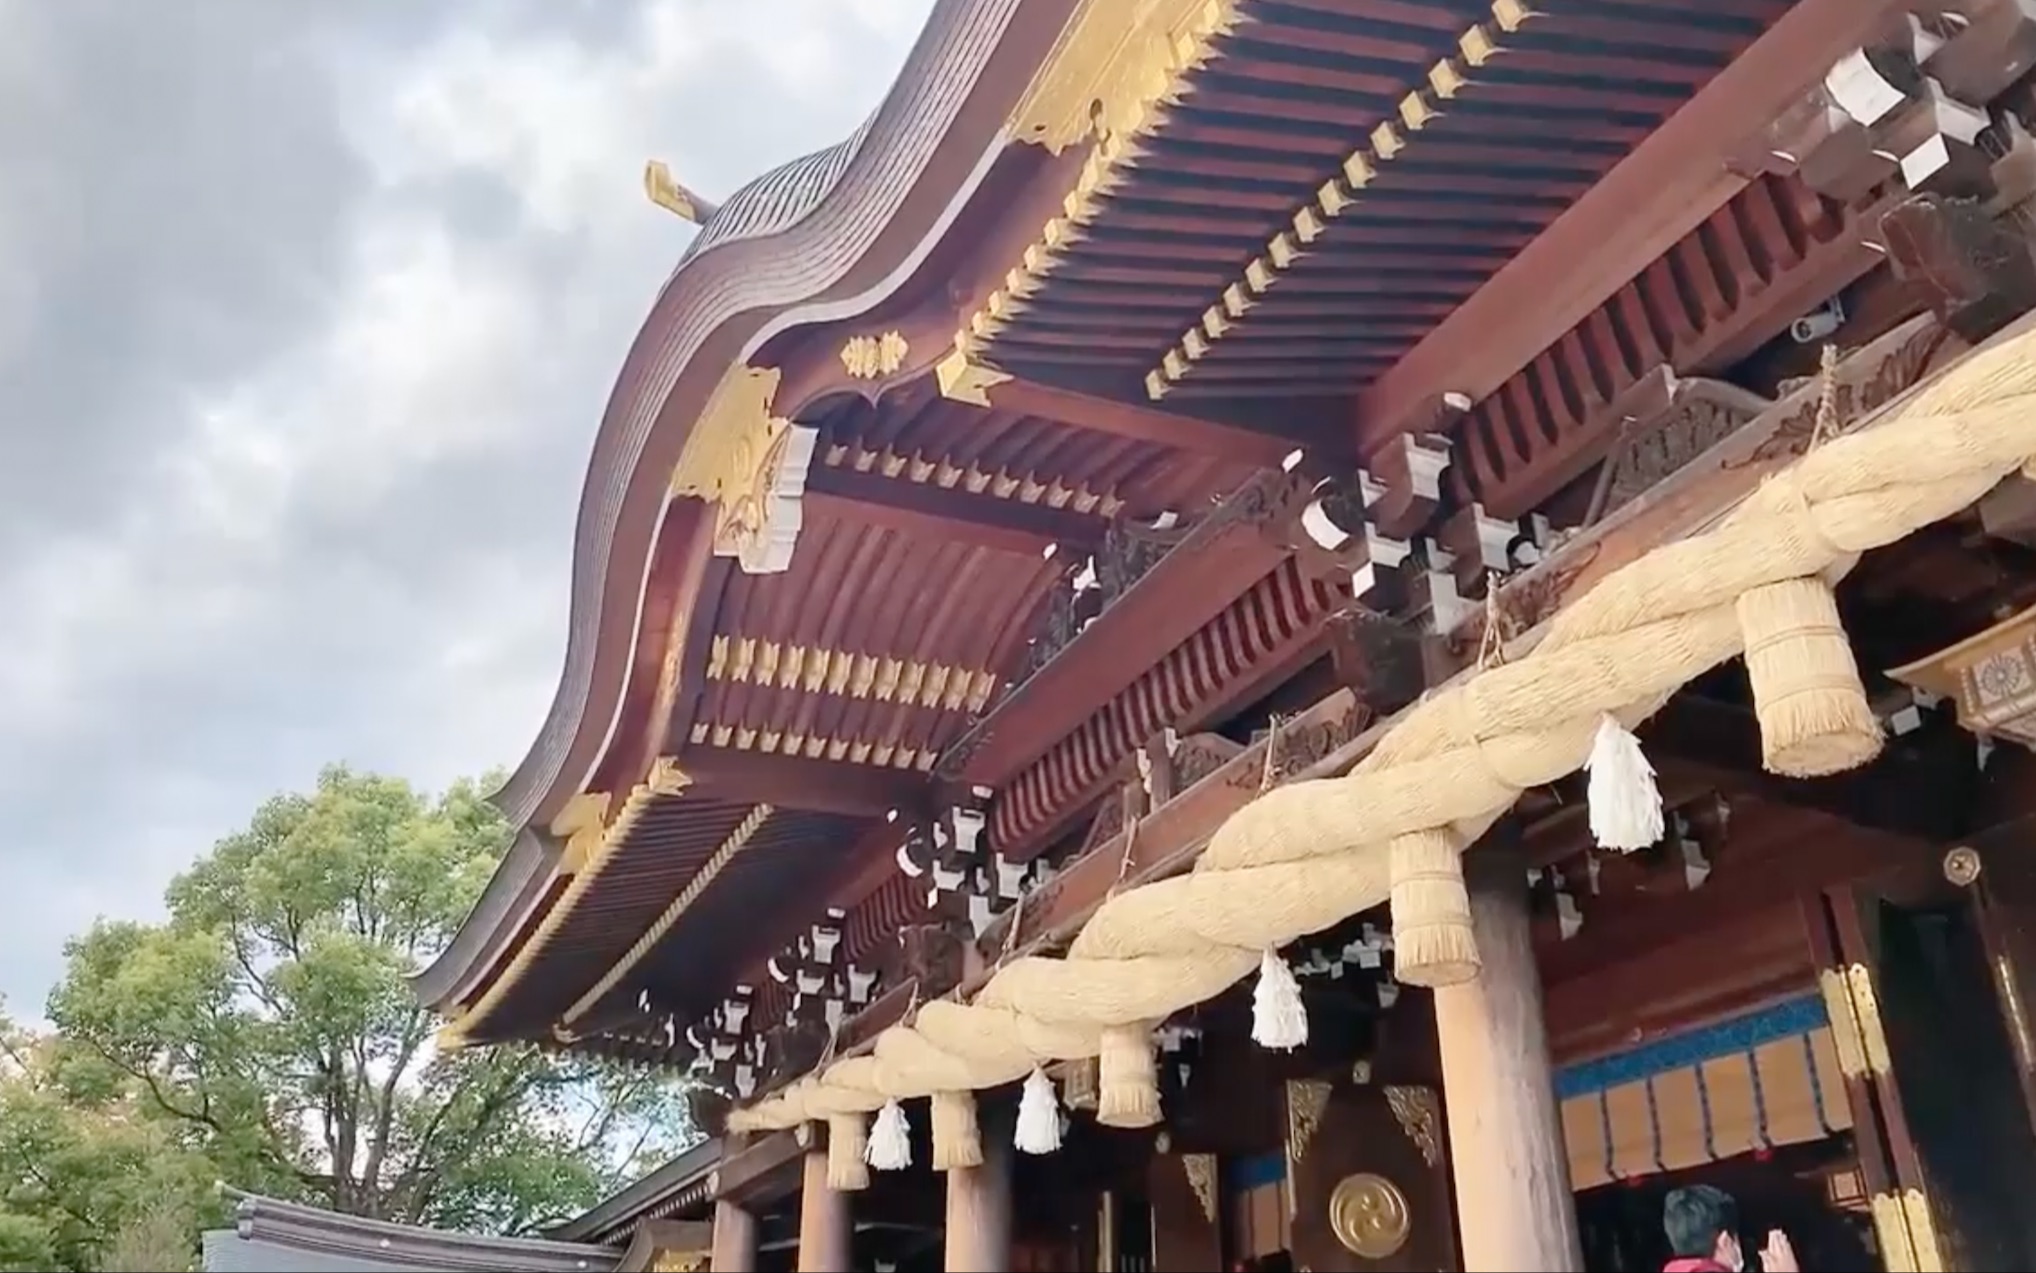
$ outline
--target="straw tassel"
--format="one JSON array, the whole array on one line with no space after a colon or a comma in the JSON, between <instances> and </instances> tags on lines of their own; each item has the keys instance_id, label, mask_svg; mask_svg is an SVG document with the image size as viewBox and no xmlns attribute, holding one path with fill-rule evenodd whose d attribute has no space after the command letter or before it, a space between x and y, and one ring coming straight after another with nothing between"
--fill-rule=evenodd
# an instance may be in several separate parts
<instances>
[{"instance_id":1,"label":"straw tassel","mask_svg":"<svg viewBox=\"0 0 2036 1273\"><path fill-rule=\"evenodd\" d=\"M1477 977L1482 965L1473 934L1459 843L1451 832L1427 829L1395 837L1389 845L1390 903L1394 942L1394 974L1400 982L1433 988L1464 983Z\"/></svg>"},{"instance_id":2,"label":"straw tassel","mask_svg":"<svg viewBox=\"0 0 2036 1273\"><path fill-rule=\"evenodd\" d=\"M1155 1125L1161 1118L1157 1063L1149 1024L1111 1027L1102 1032L1098 1062L1098 1085L1096 1119L1102 1125L1121 1128L1139 1128Z\"/></svg>"},{"instance_id":3,"label":"straw tassel","mask_svg":"<svg viewBox=\"0 0 2036 1273\"><path fill-rule=\"evenodd\" d=\"M1035 1066L1023 1084L1014 1143L1017 1149L1027 1154L1042 1155L1058 1151L1061 1147L1061 1114L1054 1083L1042 1068Z\"/></svg>"},{"instance_id":4,"label":"straw tassel","mask_svg":"<svg viewBox=\"0 0 2036 1273\"><path fill-rule=\"evenodd\" d=\"M909 1124L902 1106L895 1098L886 1102L877 1115L870 1132L865 1158L869 1166L880 1171L898 1171L911 1166L911 1152Z\"/></svg>"},{"instance_id":5,"label":"straw tassel","mask_svg":"<svg viewBox=\"0 0 2036 1273\"><path fill-rule=\"evenodd\" d=\"M1883 740L1882 728L1867 699L1831 587L1822 578L1790 579L1746 591L1737 601L1736 610L1745 643L1745 660L1762 737L1764 767L1771 772L1797 778L1824 776L1856 768L1879 754Z\"/></svg>"},{"instance_id":6,"label":"straw tassel","mask_svg":"<svg viewBox=\"0 0 2036 1273\"><path fill-rule=\"evenodd\" d=\"M1269 948L1263 954L1259 978L1254 989L1252 1038L1260 1045L1269 1049L1290 1050L1304 1046L1308 1040L1308 1021L1299 986L1292 972L1277 952Z\"/></svg>"},{"instance_id":7,"label":"straw tassel","mask_svg":"<svg viewBox=\"0 0 2036 1273\"><path fill-rule=\"evenodd\" d=\"M1628 851L1645 848L1661 840L1665 830L1662 804L1653 769L1642 750L1638 738L1608 714L1601 718L1590 757L1587 761L1590 823L1594 839L1601 848Z\"/></svg>"},{"instance_id":8,"label":"straw tassel","mask_svg":"<svg viewBox=\"0 0 2036 1273\"><path fill-rule=\"evenodd\" d=\"M867 1149L867 1125L865 1115L858 1113L832 1115L828 1119L828 1186L835 1191L850 1192L865 1190L870 1182L868 1166L865 1160Z\"/></svg>"},{"instance_id":9,"label":"straw tassel","mask_svg":"<svg viewBox=\"0 0 2036 1273\"><path fill-rule=\"evenodd\" d=\"M934 1093L931 1098L932 1164L934 1170L942 1172L981 1166L984 1160L975 1098L970 1091L943 1091Z\"/></svg>"}]
</instances>

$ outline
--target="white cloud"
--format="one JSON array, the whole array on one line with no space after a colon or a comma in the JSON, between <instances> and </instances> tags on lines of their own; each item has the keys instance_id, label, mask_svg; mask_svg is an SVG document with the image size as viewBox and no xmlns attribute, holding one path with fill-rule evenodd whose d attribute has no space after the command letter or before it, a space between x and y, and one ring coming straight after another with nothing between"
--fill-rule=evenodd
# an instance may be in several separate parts
<instances>
[{"instance_id":1,"label":"white cloud","mask_svg":"<svg viewBox=\"0 0 2036 1273\"><path fill-rule=\"evenodd\" d=\"M708 196L850 132L875 104L931 0L649 0L624 20L613 5L514 12L490 0L467 0L411 30L375 30L353 5L247 10L259 38L316 61L281 98L273 71L247 70L249 101L215 118L198 109L221 75L134 79L122 136L135 153L154 153L196 117L229 178L127 220L27 224L0 204L0 368L49 362L9 346L94 339L112 386L88 403L71 380L39 385L55 416L0 443L0 469L31 463L46 490L99 490L99 463L122 480L122 499L68 502L0 572L14 604L0 621L0 812L15 830L11 886L0 898L0 993L31 1012L57 970L57 945L98 913L152 915L164 880L281 786L304 786L331 759L390 769L428 785L521 756L547 705L560 663L573 511L595 425L628 342L688 231L641 196L642 161L662 156ZM216 274L127 295L110 286L53 295L37 233L75 259L118 263L125 284L179 278L196 243L272 288L269 309L239 308ZM39 76L60 78L95 63L181 65L161 36L100 18L58 31L64 10L43 38L120 46L39 60ZM0 125L0 179L61 162L84 166L51 186L145 200L151 191L115 190L120 164ZM228 188L270 192L273 183L323 183L284 214L232 204ZM279 172L275 153L320 153L306 129L337 139L326 160ZM58 83L49 100L92 101L97 85ZM330 252L308 238L313 213L334 227ZM0 0L0 37L14 20Z\"/></svg>"}]
</instances>

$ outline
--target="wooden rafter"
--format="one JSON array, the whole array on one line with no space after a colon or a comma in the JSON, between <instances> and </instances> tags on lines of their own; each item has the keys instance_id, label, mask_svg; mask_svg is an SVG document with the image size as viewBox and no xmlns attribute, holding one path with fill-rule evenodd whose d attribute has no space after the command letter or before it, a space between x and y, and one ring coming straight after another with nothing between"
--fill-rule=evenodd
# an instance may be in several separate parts
<instances>
[{"instance_id":1,"label":"wooden rafter","mask_svg":"<svg viewBox=\"0 0 2036 1273\"><path fill-rule=\"evenodd\" d=\"M860 817L882 817L894 810L909 811L925 803L930 783L925 774L880 766L705 746L690 746L681 753L677 762L692 784L687 790L719 800L769 804L779 807Z\"/></svg>"}]
</instances>

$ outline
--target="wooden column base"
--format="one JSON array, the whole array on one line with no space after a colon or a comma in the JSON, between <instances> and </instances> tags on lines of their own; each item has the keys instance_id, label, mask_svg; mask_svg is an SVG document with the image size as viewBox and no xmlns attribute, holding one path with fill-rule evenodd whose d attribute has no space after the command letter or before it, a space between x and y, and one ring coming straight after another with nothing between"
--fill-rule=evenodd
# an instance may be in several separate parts
<instances>
[{"instance_id":1,"label":"wooden column base","mask_svg":"<svg viewBox=\"0 0 2036 1273\"><path fill-rule=\"evenodd\" d=\"M850 1219L850 1194L829 1188L828 1181L827 1152L823 1149L807 1149L803 1161L799 1240L797 1269L802 1273L844 1273L852 1268L852 1227Z\"/></svg>"},{"instance_id":2,"label":"wooden column base","mask_svg":"<svg viewBox=\"0 0 2036 1273\"><path fill-rule=\"evenodd\" d=\"M717 1273L753 1273L756 1268L757 1230L755 1215L736 1204L719 1200L715 1205L710 1266Z\"/></svg>"},{"instance_id":3,"label":"wooden column base","mask_svg":"<svg viewBox=\"0 0 2036 1273\"><path fill-rule=\"evenodd\" d=\"M1434 991L1456 1207L1465 1273L1570 1273L1584 1268L1563 1135L1553 1088L1540 985L1530 933L1524 861L1509 846L1479 846L1464 858L1473 927L1484 966L1478 980Z\"/></svg>"},{"instance_id":4,"label":"wooden column base","mask_svg":"<svg viewBox=\"0 0 2036 1273\"><path fill-rule=\"evenodd\" d=\"M1012 1146L1008 1119L985 1119L983 1130L984 1165L947 1171L946 1248L944 1267L951 1273L1001 1273L1011 1267L1011 1202Z\"/></svg>"}]
</instances>

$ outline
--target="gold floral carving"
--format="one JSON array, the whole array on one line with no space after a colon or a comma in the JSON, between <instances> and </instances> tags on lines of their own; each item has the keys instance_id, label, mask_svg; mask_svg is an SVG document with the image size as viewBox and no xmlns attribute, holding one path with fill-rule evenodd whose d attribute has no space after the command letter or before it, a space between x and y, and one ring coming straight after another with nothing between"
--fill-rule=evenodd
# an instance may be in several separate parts
<instances>
[{"instance_id":1,"label":"gold floral carving","mask_svg":"<svg viewBox=\"0 0 2036 1273\"><path fill-rule=\"evenodd\" d=\"M1337 1239L1347 1250L1365 1260L1384 1260L1404 1248L1411 1234L1411 1212L1405 1195L1391 1180L1373 1173L1357 1173L1342 1179L1333 1191L1329 1203L1329 1220Z\"/></svg>"},{"instance_id":2,"label":"gold floral carving","mask_svg":"<svg viewBox=\"0 0 2036 1273\"><path fill-rule=\"evenodd\" d=\"M1404 1132L1419 1150L1425 1163L1431 1167L1439 1166L1442 1159L1440 1107L1436 1094L1427 1087L1390 1085L1383 1088L1390 1108Z\"/></svg>"},{"instance_id":3,"label":"gold floral carving","mask_svg":"<svg viewBox=\"0 0 2036 1273\"><path fill-rule=\"evenodd\" d=\"M1236 26L1238 0L1084 0L1007 123L1012 136L1059 154L1070 146L1094 140L1060 211L1048 219L1018 262L966 320L957 336L958 348L973 353L1024 310L1068 247L1084 238L1107 197L1119 187L1141 153L1137 139L1164 119L1167 108L1184 93L1186 75L1210 59L1214 40Z\"/></svg>"},{"instance_id":4,"label":"gold floral carving","mask_svg":"<svg viewBox=\"0 0 2036 1273\"><path fill-rule=\"evenodd\" d=\"M662 1251L651 1266L654 1273L701 1273L709 1267L710 1251Z\"/></svg>"},{"instance_id":5,"label":"gold floral carving","mask_svg":"<svg viewBox=\"0 0 2036 1273\"><path fill-rule=\"evenodd\" d=\"M1009 122L1016 138L1042 146L1054 154L1089 138L1128 137L1142 130L1181 93L1180 78L1208 59L1208 41L1235 26L1237 0L1084 0L1027 90Z\"/></svg>"},{"instance_id":6,"label":"gold floral carving","mask_svg":"<svg viewBox=\"0 0 2036 1273\"><path fill-rule=\"evenodd\" d=\"M909 345L901 333L891 329L878 336L860 335L849 338L842 347L839 357L848 374L856 379L873 380L896 374L909 354Z\"/></svg>"},{"instance_id":7,"label":"gold floral carving","mask_svg":"<svg viewBox=\"0 0 2036 1273\"><path fill-rule=\"evenodd\" d=\"M778 370L739 365L729 370L700 416L671 477L671 494L702 499L715 506L715 553L734 557L749 573L775 573L788 567L801 522L800 501L818 433L772 414L772 402L780 379Z\"/></svg>"},{"instance_id":8,"label":"gold floral carving","mask_svg":"<svg viewBox=\"0 0 2036 1273\"><path fill-rule=\"evenodd\" d=\"M1320 1080L1290 1080L1285 1085L1287 1113L1287 1153L1290 1166L1297 1166L1303 1161L1310 1144L1324 1117L1332 1090L1331 1082Z\"/></svg>"},{"instance_id":9,"label":"gold floral carving","mask_svg":"<svg viewBox=\"0 0 2036 1273\"><path fill-rule=\"evenodd\" d=\"M548 826L552 835L565 841L558 868L562 875L576 874L592 857L604 837L611 798L607 793L590 792L574 795Z\"/></svg>"},{"instance_id":10,"label":"gold floral carving","mask_svg":"<svg viewBox=\"0 0 2036 1273\"><path fill-rule=\"evenodd\" d=\"M936 367L936 378L942 396L950 400L983 407L989 407L988 390L1013 378L1009 374L975 360L959 339L957 345Z\"/></svg>"},{"instance_id":11,"label":"gold floral carving","mask_svg":"<svg viewBox=\"0 0 2036 1273\"><path fill-rule=\"evenodd\" d=\"M1181 1154L1180 1159L1184 1173L1199 1203L1205 1218L1213 1225L1217 1221L1218 1187L1217 1177L1218 1160L1215 1154Z\"/></svg>"}]
</instances>

